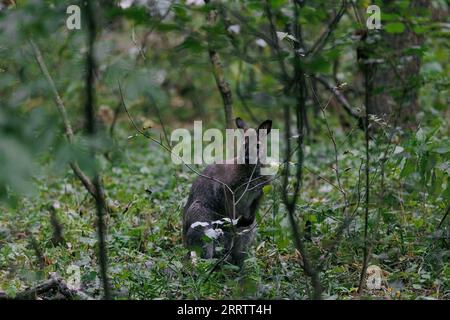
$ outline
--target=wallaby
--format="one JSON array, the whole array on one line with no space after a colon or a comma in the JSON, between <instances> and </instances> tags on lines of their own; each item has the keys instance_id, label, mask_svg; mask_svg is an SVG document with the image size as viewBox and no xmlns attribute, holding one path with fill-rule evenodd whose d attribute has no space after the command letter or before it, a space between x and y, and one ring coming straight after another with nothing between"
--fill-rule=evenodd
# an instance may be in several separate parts
<instances>
[{"instance_id":1,"label":"wallaby","mask_svg":"<svg viewBox=\"0 0 450 320\"><path fill-rule=\"evenodd\" d=\"M206 167L201 176L197 177L192 186L183 214L183 240L186 247L190 249L200 249L201 258L223 257L227 254L230 262L241 267L246 256L247 249L255 237L256 229L256 212L263 195L263 186L268 184L269 177L261 174L260 152L266 152L264 148L259 148L261 130L266 130L268 136L272 126L272 120L266 120L256 129L257 149L257 161L249 161L249 140L246 136L244 142L245 159L241 165L236 162L221 164L212 164ZM236 118L236 127L247 132L248 128L245 122L241 118ZM226 185L235 193L234 199L236 204L233 211L233 199L232 194Z\"/></svg>"}]
</instances>

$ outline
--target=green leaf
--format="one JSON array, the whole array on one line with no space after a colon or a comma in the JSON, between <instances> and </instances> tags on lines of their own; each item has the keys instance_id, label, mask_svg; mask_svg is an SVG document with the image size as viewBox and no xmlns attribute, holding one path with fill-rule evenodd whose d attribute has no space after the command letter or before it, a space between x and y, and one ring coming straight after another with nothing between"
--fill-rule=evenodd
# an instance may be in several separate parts
<instances>
[{"instance_id":1,"label":"green leaf","mask_svg":"<svg viewBox=\"0 0 450 320\"><path fill-rule=\"evenodd\" d=\"M440 154L445 154L450 152L450 146L442 146L440 147L436 147L433 151Z\"/></svg>"},{"instance_id":2,"label":"green leaf","mask_svg":"<svg viewBox=\"0 0 450 320\"><path fill-rule=\"evenodd\" d=\"M273 186L271 185L267 185L263 187L263 194L266 195L272 192L273 190Z\"/></svg>"},{"instance_id":3,"label":"green leaf","mask_svg":"<svg viewBox=\"0 0 450 320\"><path fill-rule=\"evenodd\" d=\"M123 9L121 8L114 8L109 11L109 15L111 19L116 18L121 16L133 21L136 25L143 24L148 24L150 21L148 13L144 7L131 6L131 7Z\"/></svg>"},{"instance_id":4,"label":"green leaf","mask_svg":"<svg viewBox=\"0 0 450 320\"><path fill-rule=\"evenodd\" d=\"M403 178L407 177L411 174L415 172L415 164L413 160L407 159L400 174L401 177Z\"/></svg>"},{"instance_id":5,"label":"green leaf","mask_svg":"<svg viewBox=\"0 0 450 320\"><path fill-rule=\"evenodd\" d=\"M433 171L431 181L431 188L430 193L435 196L435 197L439 195L442 191L443 174L441 172L434 170Z\"/></svg>"},{"instance_id":6,"label":"green leaf","mask_svg":"<svg viewBox=\"0 0 450 320\"><path fill-rule=\"evenodd\" d=\"M419 128L419 129L416 134L416 139L421 142L423 142L425 139L425 133L422 128Z\"/></svg>"},{"instance_id":7,"label":"green leaf","mask_svg":"<svg viewBox=\"0 0 450 320\"><path fill-rule=\"evenodd\" d=\"M430 27L428 26L415 25L414 27L413 25L413 29L414 33L418 34L422 34L430 30Z\"/></svg>"},{"instance_id":8,"label":"green leaf","mask_svg":"<svg viewBox=\"0 0 450 320\"><path fill-rule=\"evenodd\" d=\"M204 51L204 48L202 42L192 36L188 36L180 45L175 48L178 50L189 50L193 52L199 52Z\"/></svg>"},{"instance_id":9,"label":"green leaf","mask_svg":"<svg viewBox=\"0 0 450 320\"><path fill-rule=\"evenodd\" d=\"M392 23L387 23L384 27L385 31L393 34L400 33L404 32L405 28L405 26L403 23L399 22L390 22Z\"/></svg>"},{"instance_id":10,"label":"green leaf","mask_svg":"<svg viewBox=\"0 0 450 320\"><path fill-rule=\"evenodd\" d=\"M308 71L322 73L326 73L330 71L331 69L331 65L329 61L322 56L320 56L313 59L308 63L304 66Z\"/></svg>"},{"instance_id":11,"label":"green leaf","mask_svg":"<svg viewBox=\"0 0 450 320\"><path fill-rule=\"evenodd\" d=\"M316 215L312 214L308 215L308 220L312 223L317 223L317 219Z\"/></svg>"}]
</instances>

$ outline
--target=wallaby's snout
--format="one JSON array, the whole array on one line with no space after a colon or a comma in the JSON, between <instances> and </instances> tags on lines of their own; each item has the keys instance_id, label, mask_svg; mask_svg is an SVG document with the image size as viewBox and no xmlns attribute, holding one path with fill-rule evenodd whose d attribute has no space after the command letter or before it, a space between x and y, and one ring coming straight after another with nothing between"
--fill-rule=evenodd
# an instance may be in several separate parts
<instances>
[{"instance_id":1,"label":"wallaby's snout","mask_svg":"<svg viewBox=\"0 0 450 320\"><path fill-rule=\"evenodd\" d=\"M264 144L260 141L269 134L272 127L272 120L267 120L261 123L257 129L250 129L242 119L236 118L236 127L245 131L244 140L245 161L240 163L214 164L207 166L201 175L197 177L192 186L183 214L183 240L186 247L192 250L198 250L203 258L221 257L224 255L231 256L231 262L241 266L244 260L247 251L256 233L256 213L263 194L262 189L268 182L268 177L261 175L259 158L264 152ZM253 136L247 133L253 130Z\"/></svg>"}]
</instances>

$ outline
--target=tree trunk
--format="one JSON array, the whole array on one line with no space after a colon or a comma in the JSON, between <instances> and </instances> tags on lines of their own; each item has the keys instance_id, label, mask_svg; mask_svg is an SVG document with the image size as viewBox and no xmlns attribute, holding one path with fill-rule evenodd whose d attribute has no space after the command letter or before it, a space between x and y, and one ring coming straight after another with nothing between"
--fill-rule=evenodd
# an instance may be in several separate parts
<instances>
[{"instance_id":1,"label":"tree trunk","mask_svg":"<svg viewBox=\"0 0 450 320\"><path fill-rule=\"evenodd\" d=\"M226 129L230 129L234 128L233 104L232 95L231 89L229 84L225 79L223 67L220 60L220 57L217 51L215 50L208 44L208 48L210 60L213 68L213 72L216 84L220 92L223 101L225 118L225 123ZM217 12L214 8L207 14L207 23L211 26L215 24L217 19ZM205 3L209 5L210 0L206 0Z\"/></svg>"},{"instance_id":2,"label":"tree trunk","mask_svg":"<svg viewBox=\"0 0 450 320\"><path fill-rule=\"evenodd\" d=\"M419 75L421 63L420 56L409 50L423 45L424 37L415 33L412 29L410 24L404 23L405 29L402 33L388 33L385 29L378 33L369 31L368 35L365 39L365 50L362 62L368 73L371 84L368 102L368 113L376 116L389 123L396 124L406 127L415 127L415 116L419 110L418 93L421 83ZM413 16L421 15L420 10L426 9L428 0L411 0L409 8ZM399 13L395 1L385 0L382 9L382 13ZM387 22L383 20L383 29Z\"/></svg>"}]
</instances>

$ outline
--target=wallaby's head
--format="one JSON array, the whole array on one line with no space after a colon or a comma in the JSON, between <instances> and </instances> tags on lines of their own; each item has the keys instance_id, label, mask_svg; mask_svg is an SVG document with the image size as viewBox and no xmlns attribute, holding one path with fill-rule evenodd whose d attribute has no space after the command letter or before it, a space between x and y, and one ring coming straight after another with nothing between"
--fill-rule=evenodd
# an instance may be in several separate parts
<instances>
[{"instance_id":1,"label":"wallaby's head","mask_svg":"<svg viewBox=\"0 0 450 320\"><path fill-rule=\"evenodd\" d=\"M254 164L258 163L260 158L265 157L267 152L266 148L267 138L271 130L272 126L272 120L268 119L263 122L255 129L249 128L245 121L238 117L236 120L236 125L238 129L242 129L244 134L243 145L242 151L244 152L245 160L245 164Z\"/></svg>"}]
</instances>

